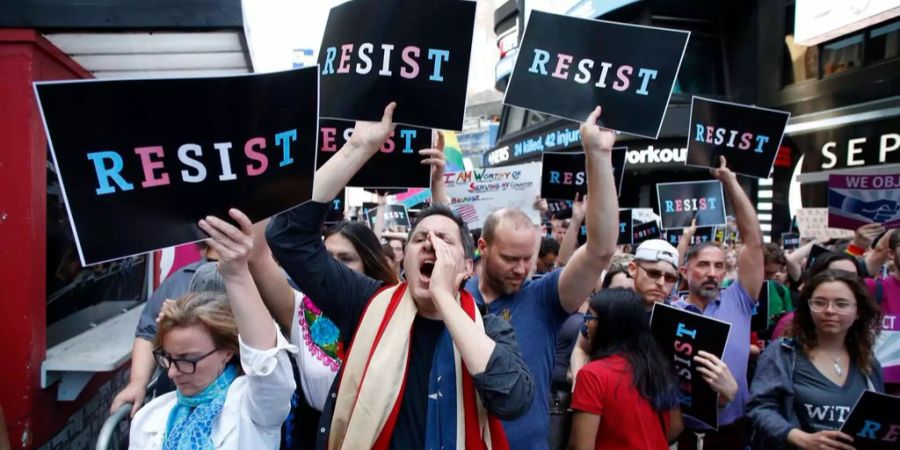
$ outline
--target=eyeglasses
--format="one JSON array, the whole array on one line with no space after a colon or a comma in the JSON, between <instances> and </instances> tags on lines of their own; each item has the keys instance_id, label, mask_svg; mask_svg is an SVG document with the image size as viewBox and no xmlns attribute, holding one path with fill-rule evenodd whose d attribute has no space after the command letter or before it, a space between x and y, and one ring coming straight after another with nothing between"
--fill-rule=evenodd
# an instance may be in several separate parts
<instances>
[{"instance_id":1,"label":"eyeglasses","mask_svg":"<svg viewBox=\"0 0 900 450\"><path fill-rule=\"evenodd\" d=\"M832 302L818 298L809 299L810 310L818 313L823 312L827 309L829 305L833 305L835 311L839 314L846 314L853 311L857 304L854 302L843 300L839 300Z\"/></svg>"},{"instance_id":2,"label":"eyeglasses","mask_svg":"<svg viewBox=\"0 0 900 450\"><path fill-rule=\"evenodd\" d=\"M675 284L678 280L678 276L674 274L659 270L655 269L649 269L638 263L635 264L644 271L652 280L657 280L663 276L666 283Z\"/></svg>"},{"instance_id":3,"label":"eyeglasses","mask_svg":"<svg viewBox=\"0 0 900 450\"><path fill-rule=\"evenodd\" d=\"M583 319L584 323L586 324L593 320L597 320L601 319L597 316L596 316L589 314L584 314Z\"/></svg>"},{"instance_id":4,"label":"eyeglasses","mask_svg":"<svg viewBox=\"0 0 900 450\"><path fill-rule=\"evenodd\" d=\"M189 359L179 358L173 358L160 348L153 351L154 358L159 366L168 370L173 363L181 373L188 374L192 374L196 372L196 367L199 362L216 352L218 348L214 349L208 353L196 358Z\"/></svg>"}]
</instances>

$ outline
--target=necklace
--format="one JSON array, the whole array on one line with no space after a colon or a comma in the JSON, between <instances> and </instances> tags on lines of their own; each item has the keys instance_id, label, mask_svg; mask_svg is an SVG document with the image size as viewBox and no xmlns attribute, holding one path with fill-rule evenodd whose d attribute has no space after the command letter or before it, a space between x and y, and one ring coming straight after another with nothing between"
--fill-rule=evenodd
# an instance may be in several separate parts
<instances>
[{"instance_id":1,"label":"necklace","mask_svg":"<svg viewBox=\"0 0 900 450\"><path fill-rule=\"evenodd\" d=\"M840 364L840 358L838 357L830 356L833 361L833 367L836 375L840 377L843 373L843 370Z\"/></svg>"}]
</instances>

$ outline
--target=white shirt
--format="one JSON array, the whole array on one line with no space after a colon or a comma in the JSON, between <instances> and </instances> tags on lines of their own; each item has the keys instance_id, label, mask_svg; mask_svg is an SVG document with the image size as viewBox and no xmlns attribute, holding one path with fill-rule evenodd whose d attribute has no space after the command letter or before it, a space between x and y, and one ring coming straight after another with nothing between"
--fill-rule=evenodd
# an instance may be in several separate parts
<instances>
[{"instance_id":1,"label":"white shirt","mask_svg":"<svg viewBox=\"0 0 900 450\"><path fill-rule=\"evenodd\" d=\"M303 304L304 295L295 289L294 294L294 307L289 341L300 350L294 354L299 370L303 394L309 404L318 411L323 411L331 386L340 368L340 360L329 356L313 341L310 326L307 322L305 314L306 309Z\"/></svg>"},{"instance_id":2,"label":"white shirt","mask_svg":"<svg viewBox=\"0 0 900 450\"><path fill-rule=\"evenodd\" d=\"M245 374L236 378L229 388L222 411L212 426L211 439L215 449L279 449L281 427L290 412L290 401L296 386L287 352L296 353L298 349L289 343L273 323L277 336L277 347L266 350L257 350L245 345L239 336L241 366ZM176 392L169 392L153 400L138 411L130 426L130 449L160 449L163 445L169 414L177 403Z\"/></svg>"}]
</instances>

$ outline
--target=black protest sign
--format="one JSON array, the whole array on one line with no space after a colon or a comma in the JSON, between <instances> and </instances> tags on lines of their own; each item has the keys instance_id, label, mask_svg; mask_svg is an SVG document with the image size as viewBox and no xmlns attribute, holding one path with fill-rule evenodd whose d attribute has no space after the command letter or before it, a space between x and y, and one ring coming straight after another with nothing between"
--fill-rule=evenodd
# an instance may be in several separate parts
<instances>
[{"instance_id":1,"label":"black protest sign","mask_svg":"<svg viewBox=\"0 0 900 450\"><path fill-rule=\"evenodd\" d=\"M637 245L647 240L654 239L659 239L661 236L661 231L658 223L656 220L633 226L633 244Z\"/></svg>"},{"instance_id":2,"label":"black protest sign","mask_svg":"<svg viewBox=\"0 0 900 450\"><path fill-rule=\"evenodd\" d=\"M541 197L547 199L569 200L574 199L577 192L582 198L587 192L587 176L585 167L586 155L582 152L545 152L542 156L542 168ZM612 150L611 156L617 193L621 192L621 186L626 161L627 147L617 147Z\"/></svg>"},{"instance_id":3,"label":"black protest sign","mask_svg":"<svg viewBox=\"0 0 900 450\"><path fill-rule=\"evenodd\" d=\"M417 151L432 147L432 134L430 129L420 128L403 125L397 125L386 142L381 148L349 182L348 186L377 189L382 192L386 189L409 188L430 188L430 166L420 163L424 159ZM345 121L321 119L319 123L320 130L319 149L317 160L317 169L326 163L352 136L354 123Z\"/></svg>"},{"instance_id":4,"label":"black protest sign","mask_svg":"<svg viewBox=\"0 0 900 450\"><path fill-rule=\"evenodd\" d=\"M785 250L795 249L799 248L801 239L799 233L795 233L782 233L781 237L782 247Z\"/></svg>"},{"instance_id":5,"label":"black protest sign","mask_svg":"<svg viewBox=\"0 0 900 450\"><path fill-rule=\"evenodd\" d=\"M333 224L344 220L345 196L345 189L342 189L332 202L325 219L324 224Z\"/></svg>"},{"instance_id":6,"label":"black protest sign","mask_svg":"<svg viewBox=\"0 0 900 450\"><path fill-rule=\"evenodd\" d=\"M823 254L831 252L828 248L821 246L817 244L813 244L808 255L806 263L804 267L804 272L808 271L813 265L816 259Z\"/></svg>"},{"instance_id":7,"label":"black protest sign","mask_svg":"<svg viewBox=\"0 0 900 450\"><path fill-rule=\"evenodd\" d=\"M697 227L695 234L693 235L689 244L691 246L696 244L715 240L716 227L712 226L707 226L703 227ZM666 231L667 240L676 247L683 234L684 229L671 229Z\"/></svg>"},{"instance_id":8,"label":"black protest sign","mask_svg":"<svg viewBox=\"0 0 900 450\"><path fill-rule=\"evenodd\" d=\"M662 228L667 230L672 229L689 227L694 217L698 227L722 225L726 223L725 217L724 196L721 183L715 179L710 181L662 183L656 185L657 189L659 211L662 221Z\"/></svg>"},{"instance_id":9,"label":"black protest sign","mask_svg":"<svg viewBox=\"0 0 900 450\"><path fill-rule=\"evenodd\" d=\"M464 116L476 3L465 1L354 0L332 8L327 21L318 60L321 73L322 92L320 113L322 117L349 120L380 121L386 105L394 100L398 105L393 117L394 122L430 128L461 130Z\"/></svg>"},{"instance_id":10,"label":"black protest sign","mask_svg":"<svg viewBox=\"0 0 900 450\"><path fill-rule=\"evenodd\" d=\"M754 306L751 318L751 331L757 331L755 332L765 331L768 327L769 303L769 281L763 281L762 287L759 292L759 296L757 302Z\"/></svg>"},{"instance_id":11,"label":"black protest sign","mask_svg":"<svg viewBox=\"0 0 900 450\"><path fill-rule=\"evenodd\" d=\"M734 172L758 178L768 178L775 160L790 113L781 111L697 97L693 97L687 147L687 160L685 164L704 167L720 167L719 156L725 156L728 166Z\"/></svg>"},{"instance_id":12,"label":"black protest sign","mask_svg":"<svg viewBox=\"0 0 900 450\"><path fill-rule=\"evenodd\" d=\"M717 411L718 407L717 395L697 370L696 364L693 358L702 350L722 358L731 324L660 303L655 303L651 316L651 330L665 357L672 362L679 381L680 390L679 398L683 413L689 415L713 428L718 429Z\"/></svg>"},{"instance_id":13,"label":"black protest sign","mask_svg":"<svg viewBox=\"0 0 900 450\"><path fill-rule=\"evenodd\" d=\"M858 450L895 450L900 442L900 420L898 414L900 410L900 397L866 390L860 396L840 430L853 438L853 447Z\"/></svg>"},{"instance_id":14,"label":"black protest sign","mask_svg":"<svg viewBox=\"0 0 900 450\"><path fill-rule=\"evenodd\" d=\"M619 209L619 234L617 242L617 245L621 245L632 244L634 239L633 228L632 209ZM587 239L587 224L582 224L580 228L577 241L579 246L585 244Z\"/></svg>"},{"instance_id":15,"label":"black protest sign","mask_svg":"<svg viewBox=\"0 0 900 450\"><path fill-rule=\"evenodd\" d=\"M390 204L382 206L382 213L384 218L383 227L383 231L392 232L405 233L409 231L410 225L410 220L407 209L403 204ZM378 209L378 204L367 202L363 204L363 208L370 227L375 228L377 217L376 213Z\"/></svg>"},{"instance_id":16,"label":"black protest sign","mask_svg":"<svg viewBox=\"0 0 900 450\"><path fill-rule=\"evenodd\" d=\"M238 208L256 222L310 199L315 168L317 137L318 74L315 67L268 74L202 78L58 82L35 84L52 152L67 205L82 264L92 264L207 238L197 225L198 220L210 214L227 220L229 208Z\"/></svg>"},{"instance_id":17,"label":"black protest sign","mask_svg":"<svg viewBox=\"0 0 900 450\"><path fill-rule=\"evenodd\" d=\"M559 200L547 199L547 212L550 213L553 218L560 219L567 219L572 217L572 210L573 200Z\"/></svg>"},{"instance_id":18,"label":"black protest sign","mask_svg":"<svg viewBox=\"0 0 900 450\"><path fill-rule=\"evenodd\" d=\"M572 17L532 10L519 51L517 61L507 88L504 103L582 122L599 104L603 109L601 124L605 127L653 139L657 138L690 32Z\"/></svg>"}]
</instances>

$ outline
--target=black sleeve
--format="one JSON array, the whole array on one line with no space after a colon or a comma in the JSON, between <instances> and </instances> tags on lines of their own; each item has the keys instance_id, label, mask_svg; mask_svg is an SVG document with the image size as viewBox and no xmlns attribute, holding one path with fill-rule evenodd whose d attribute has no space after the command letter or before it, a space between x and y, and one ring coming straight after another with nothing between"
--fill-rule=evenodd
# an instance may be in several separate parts
<instances>
[{"instance_id":1,"label":"black sleeve","mask_svg":"<svg viewBox=\"0 0 900 450\"><path fill-rule=\"evenodd\" d=\"M276 260L296 283L302 292L308 296L341 331L341 339L348 343L352 340L352 335L368 301L380 286L380 282L350 269L330 256L325 248L322 238L322 225L330 205L313 201L309 201L273 218L266 233L268 243Z\"/></svg>"},{"instance_id":2,"label":"black sleeve","mask_svg":"<svg viewBox=\"0 0 900 450\"><path fill-rule=\"evenodd\" d=\"M513 328L509 323L494 315L485 315L484 320L485 332L496 344L484 372L474 376L475 386L484 402L487 410L493 415L502 420L512 420L523 416L529 409L533 401L535 388L531 373L522 359Z\"/></svg>"}]
</instances>

